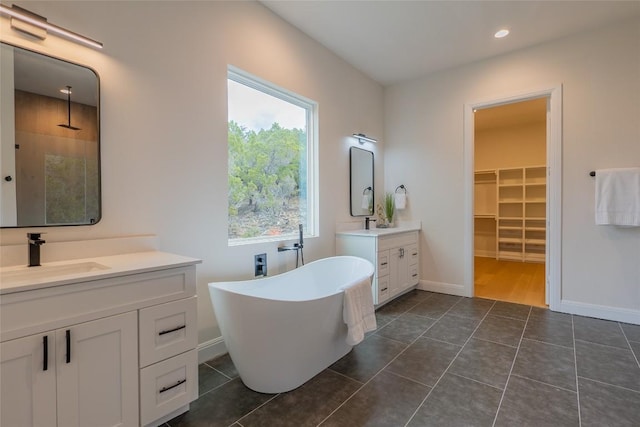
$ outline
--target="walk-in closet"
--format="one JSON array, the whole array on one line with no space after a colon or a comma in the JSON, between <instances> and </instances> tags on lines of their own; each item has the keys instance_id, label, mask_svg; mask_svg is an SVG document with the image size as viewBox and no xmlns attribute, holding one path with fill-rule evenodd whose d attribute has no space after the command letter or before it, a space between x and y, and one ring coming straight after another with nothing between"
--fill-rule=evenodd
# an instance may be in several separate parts
<instances>
[{"instance_id":1,"label":"walk-in closet","mask_svg":"<svg viewBox=\"0 0 640 427\"><path fill-rule=\"evenodd\" d=\"M474 156L474 287L476 296L545 307L545 272L547 209L546 124L547 98L531 100L478 110L475 114Z\"/></svg>"}]
</instances>

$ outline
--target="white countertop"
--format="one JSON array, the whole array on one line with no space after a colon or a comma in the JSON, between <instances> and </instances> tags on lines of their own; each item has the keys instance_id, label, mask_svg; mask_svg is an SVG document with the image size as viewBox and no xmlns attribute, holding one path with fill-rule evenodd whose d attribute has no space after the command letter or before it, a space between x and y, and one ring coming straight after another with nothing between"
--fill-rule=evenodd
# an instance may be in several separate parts
<instances>
[{"instance_id":1,"label":"white countertop","mask_svg":"<svg viewBox=\"0 0 640 427\"><path fill-rule=\"evenodd\" d=\"M39 267L15 266L0 268L0 294L6 294L96 280L157 270L180 267L198 264L201 260L158 251L149 251L108 256L44 263Z\"/></svg>"},{"instance_id":2,"label":"white countertop","mask_svg":"<svg viewBox=\"0 0 640 427\"><path fill-rule=\"evenodd\" d=\"M394 227L390 228L377 228L373 227L369 230L362 229L356 230L348 230L340 231L336 232L336 235L357 236L365 236L374 237L391 235L396 234L413 231L419 231L421 228L419 224L411 225Z\"/></svg>"}]
</instances>

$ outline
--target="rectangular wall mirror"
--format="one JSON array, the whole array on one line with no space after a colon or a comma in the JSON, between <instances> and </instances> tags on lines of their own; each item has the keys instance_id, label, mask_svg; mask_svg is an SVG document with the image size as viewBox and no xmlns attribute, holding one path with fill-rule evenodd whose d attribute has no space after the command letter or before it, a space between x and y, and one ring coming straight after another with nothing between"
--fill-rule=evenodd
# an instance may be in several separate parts
<instances>
[{"instance_id":1,"label":"rectangular wall mirror","mask_svg":"<svg viewBox=\"0 0 640 427\"><path fill-rule=\"evenodd\" d=\"M356 147L350 147L350 210L351 216L369 216L373 214L374 210L374 156L373 152Z\"/></svg>"},{"instance_id":2,"label":"rectangular wall mirror","mask_svg":"<svg viewBox=\"0 0 640 427\"><path fill-rule=\"evenodd\" d=\"M99 80L97 74L89 68L2 43L0 55L0 143L1 147L0 227L29 227L83 225L96 224L101 218L100 166Z\"/></svg>"}]
</instances>

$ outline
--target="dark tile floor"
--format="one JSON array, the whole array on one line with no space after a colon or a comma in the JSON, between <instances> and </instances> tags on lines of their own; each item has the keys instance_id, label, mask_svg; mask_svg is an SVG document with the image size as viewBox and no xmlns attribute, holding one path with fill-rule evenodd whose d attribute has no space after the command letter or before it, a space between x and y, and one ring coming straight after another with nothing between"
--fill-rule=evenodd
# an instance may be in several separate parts
<instances>
[{"instance_id":1,"label":"dark tile floor","mask_svg":"<svg viewBox=\"0 0 640 427\"><path fill-rule=\"evenodd\" d=\"M348 354L299 388L287 393L270 395L253 392L243 385L228 355L200 364L200 398L192 403L190 411L168 422L165 427L192 426L350 426L640 426L640 326L557 313L534 307L474 298L466 298L420 291L413 291L376 311L378 328Z\"/></svg>"}]
</instances>

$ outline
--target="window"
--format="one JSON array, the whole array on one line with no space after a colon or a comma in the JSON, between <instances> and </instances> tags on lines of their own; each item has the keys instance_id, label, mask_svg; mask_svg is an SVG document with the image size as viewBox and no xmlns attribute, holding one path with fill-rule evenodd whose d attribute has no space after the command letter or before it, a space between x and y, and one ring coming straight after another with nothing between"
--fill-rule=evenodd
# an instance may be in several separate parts
<instances>
[{"instance_id":1,"label":"window","mask_svg":"<svg viewBox=\"0 0 640 427\"><path fill-rule=\"evenodd\" d=\"M317 164L315 124L316 104L311 101L249 75L234 68L228 68L228 218L228 237L230 245L270 240L284 240L298 236L299 224L303 224L305 235L312 236L316 234L317 186Z\"/></svg>"}]
</instances>

